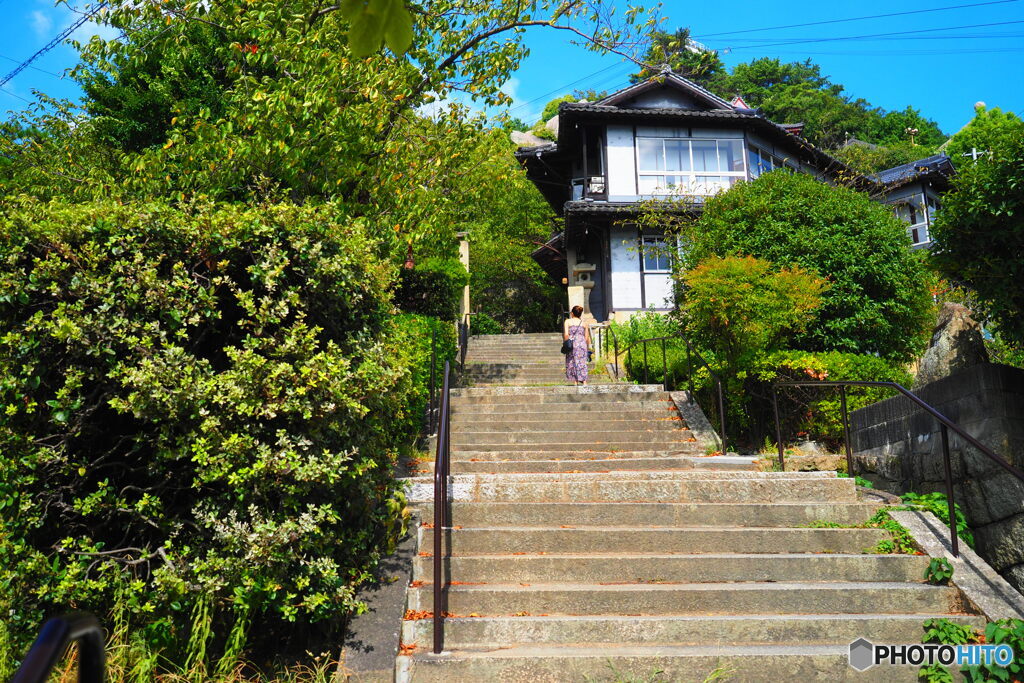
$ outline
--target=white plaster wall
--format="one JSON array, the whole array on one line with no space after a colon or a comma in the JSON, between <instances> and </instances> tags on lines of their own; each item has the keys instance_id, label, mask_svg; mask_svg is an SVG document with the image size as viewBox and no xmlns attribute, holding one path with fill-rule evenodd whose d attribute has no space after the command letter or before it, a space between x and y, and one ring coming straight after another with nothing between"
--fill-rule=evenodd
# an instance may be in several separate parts
<instances>
[{"instance_id":1,"label":"white plaster wall","mask_svg":"<svg viewBox=\"0 0 1024 683\"><path fill-rule=\"evenodd\" d=\"M637 233L635 229L614 228L610 229L611 273L611 309L634 309L642 307L639 256L637 246Z\"/></svg>"},{"instance_id":2,"label":"white plaster wall","mask_svg":"<svg viewBox=\"0 0 1024 683\"><path fill-rule=\"evenodd\" d=\"M671 276L667 274L648 274L644 276L645 293L647 307L653 306L658 309L663 309L672 308L674 299L672 289Z\"/></svg>"},{"instance_id":3,"label":"white plaster wall","mask_svg":"<svg viewBox=\"0 0 1024 683\"><path fill-rule=\"evenodd\" d=\"M636 197L636 181L633 127L624 125L608 125L607 131L608 191L610 201L634 201Z\"/></svg>"}]
</instances>

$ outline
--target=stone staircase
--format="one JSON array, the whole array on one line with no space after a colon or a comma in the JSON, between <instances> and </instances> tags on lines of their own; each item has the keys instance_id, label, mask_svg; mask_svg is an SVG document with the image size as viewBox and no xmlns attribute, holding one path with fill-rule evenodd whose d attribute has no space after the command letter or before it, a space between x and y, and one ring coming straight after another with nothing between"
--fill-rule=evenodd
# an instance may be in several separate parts
<instances>
[{"instance_id":1,"label":"stone staircase","mask_svg":"<svg viewBox=\"0 0 1024 683\"><path fill-rule=\"evenodd\" d=\"M713 675L736 681L819 680L916 680L916 668L877 667L860 675L847 664L848 644L861 636L877 643L919 643L924 619L937 615L981 626L957 588L924 584L925 556L864 554L886 533L878 529L812 527L817 522L857 524L867 520L881 503L833 473L764 473L752 471L749 458L707 457L662 387L615 384L583 387L530 385L516 373L513 386L481 386L453 391L452 530L446 568L450 580L444 654L431 654L432 621L424 616L432 611L432 527L422 523L418 530L420 554L415 559L402 637L403 653L396 661L396 681L535 681L631 680L702 681ZM431 520L432 477L413 478L410 498L422 520ZM501 338L473 339L472 358L483 366L489 358L507 363ZM560 362L557 342L529 349L532 334L508 340L517 359L547 354Z\"/></svg>"},{"instance_id":2,"label":"stone staircase","mask_svg":"<svg viewBox=\"0 0 1024 683\"><path fill-rule=\"evenodd\" d=\"M493 335L474 336L468 350L465 380L474 386L504 385L509 386L567 385L564 356L559 351L563 337L558 333L545 334ZM592 364L592 375L588 383L605 383L609 381L605 374L593 374L594 368Z\"/></svg>"}]
</instances>

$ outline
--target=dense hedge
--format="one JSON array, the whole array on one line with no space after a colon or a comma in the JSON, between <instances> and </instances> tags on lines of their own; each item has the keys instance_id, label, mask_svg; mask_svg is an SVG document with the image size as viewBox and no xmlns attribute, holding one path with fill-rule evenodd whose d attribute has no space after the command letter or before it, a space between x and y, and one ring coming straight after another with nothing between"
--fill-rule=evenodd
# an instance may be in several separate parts
<instances>
[{"instance_id":1,"label":"dense hedge","mask_svg":"<svg viewBox=\"0 0 1024 683\"><path fill-rule=\"evenodd\" d=\"M412 269L401 269L400 274L400 281L396 296L396 303L402 311L406 312L435 317L444 320L457 321L459 313L459 305L464 288L470 279L464 266L456 259L428 259Z\"/></svg>"},{"instance_id":2,"label":"dense hedge","mask_svg":"<svg viewBox=\"0 0 1024 683\"><path fill-rule=\"evenodd\" d=\"M161 204L46 204L24 199L9 201L0 219L0 605L20 648L46 614L72 607L104 613L116 599L144 618L147 640L175 651L190 637L187 625L196 614L210 614L210 651L246 636L254 646L261 634L274 633L274 653L284 650L290 638L305 649L312 623L331 624L356 606L354 591L375 558L397 538L404 501L391 472L399 448L419 425L415 376L407 370L418 347L396 331L390 295L394 274L358 223L337 220L328 209L290 206L177 210Z\"/></svg>"}]
</instances>

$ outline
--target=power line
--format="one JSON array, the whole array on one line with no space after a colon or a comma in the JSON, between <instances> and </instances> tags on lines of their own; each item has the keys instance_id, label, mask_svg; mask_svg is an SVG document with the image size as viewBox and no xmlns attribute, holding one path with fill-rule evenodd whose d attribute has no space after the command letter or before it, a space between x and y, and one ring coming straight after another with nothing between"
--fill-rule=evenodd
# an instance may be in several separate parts
<instances>
[{"instance_id":1,"label":"power line","mask_svg":"<svg viewBox=\"0 0 1024 683\"><path fill-rule=\"evenodd\" d=\"M908 36L904 34L870 38L864 39L869 42L882 41L941 40L975 40L982 39L986 40L1001 39L1018 39L1024 37L1024 34L1016 33L983 34L947 35L925 36ZM755 39L749 38L735 40L756 41L777 41L786 39L782 37ZM760 47L761 45L755 44L742 47ZM739 49L739 47L735 47L731 49ZM857 38L850 38L851 41Z\"/></svg>"},{"instance_id":2,"label":"power line","mask_svg":"<svg viewBox=\"0 0 1024 683\"><path fill-rule=\"evenodd\" d=\"M9 95L29 104L33 104L32 101L0 85L0 90L5 94Z\"/></svg>"},{"instance_id":3,"label":"power line","mask_svg":"<svg viewBox=\"0 0 1024 683\"><path fill-rule=\"evenodd\" d=\"M581 83L593 77L624 65L623 63L615 63L588 75L580 78L567 84L556 88L540 95L528 101L519 104L507 110L509 113L528 106L557 93L562 92L568 88Z\"/></svg>"},{"instance_id":4,"label":"power line","mask_svg":"<svg viewBox=\"0 0 1024 683\"><path fill-rule=\"evenodd\" d=\"M31 69L59 78L63 78L64 77L60 74L37 67L33 66L30 66ZM5 55L0 54L0 59L2 59L17 63L20 63L19 60ZM4 0L0 0L1 4Z\"/></svg>"},{"instance_id":5,"label":"power line","mask_svg":"<svg viewBox=\"0 0 1024 683\"><path fill-rule=\"evenodd\" d=\"M950 6L944 7L865 16L821 21L789 25L724 32L693 36L697 38L706 38L735 35L745 33L822 25L847 22L918 14L967 8L991 5L1007 4L1021 1L1019 0L994 0L987 2Z\"/></svg>"},{"instance_id":6,"label":"power line","mask_svg":"<svg viewBox=\"0 0 1024 683\"><path fill-rule=\"evenodd\" d=\"M93 17L108 4L105 0L97 5L94 9L84 14L70 26L31 56L20 64L0 81L0 87L6 84L39 57L60 44L77 29Z\"/></svg>"},{"instance_id":7,"label":"power line","mask_svg":"<svg viewBox=\"0 0 1024 683\"><path fill-rule=\"evenodd\" d=\"M827 38L797 39L783 42L742 46L730 48L734 50L757 48L762 49L768 47L813 43L830 42L848 40L860 40L870 38L877 38L889 36L901 36L909 34L924 33L951 30L999 26L1024 23L1024 20L1009 21L957 26L892 32L854 36L844 36Z\"/></svg>"}]
</instances>

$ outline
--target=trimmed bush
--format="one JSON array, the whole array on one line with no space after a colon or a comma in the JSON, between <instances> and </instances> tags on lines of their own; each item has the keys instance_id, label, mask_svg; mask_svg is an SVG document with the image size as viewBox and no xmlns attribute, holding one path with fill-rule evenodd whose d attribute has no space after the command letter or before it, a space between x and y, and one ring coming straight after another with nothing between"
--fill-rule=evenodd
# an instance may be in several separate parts
<instances>
[{"instance_id":1,"label":"trimmed bush","mask_svg":"<svg viewBox=\"0 0 1024 683\"><path fill-rule=\"evenodd\" d=\"M258 656L306 647L359 606L353 594L376 559L391 548L402 527L403 497L391 472L398 452L418 425L417 377L405 367L421 350L396 330L390 295L395 269L379 259L377 246L356 222L341 221L327 208L284 206L173 209L164 204L124 205L110 201L84 205L48 204L25 198L10 201L0 219L0 598L15 651L21 651L46 615L73 607L106 615L115 602L127 605L135 622L145 622L145 640L179 663L184 649L214 658L273 633L273 647L254 651Z\"/></svg>"}]
</instances>

